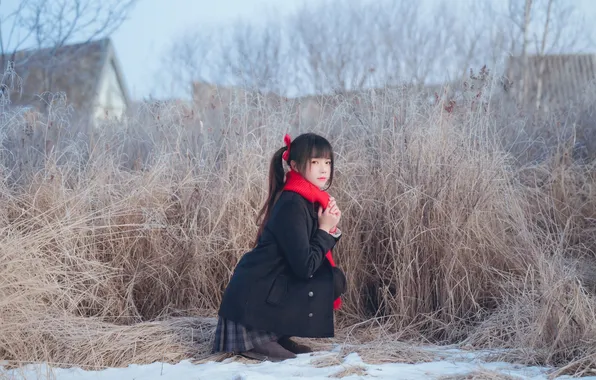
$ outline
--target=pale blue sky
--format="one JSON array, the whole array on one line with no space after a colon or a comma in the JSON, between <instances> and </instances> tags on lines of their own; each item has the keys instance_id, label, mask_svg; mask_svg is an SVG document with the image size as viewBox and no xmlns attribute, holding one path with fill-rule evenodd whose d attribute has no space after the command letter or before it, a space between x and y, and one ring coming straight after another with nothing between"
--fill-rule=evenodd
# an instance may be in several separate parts
<instances>
[{"instance_id":1,"label":"pale blue sky","mask_svg":"<svg viewBox=\"0 0 596 380\"><path fill-rule=\"evenodd\" d=\"M124 72L131 96L135 98L146 96L155 91L159 94L158 84L155 78L161 67L161 58L171 41L186 30L205 26L231 23L239 17L248 18L257 22L260 18L265 22L265 16L273 6L281 12L291 12L306 1L315 3L319 0L139 0L130 17L112 37L120 61Z\"/></svg>"}]
</instances>

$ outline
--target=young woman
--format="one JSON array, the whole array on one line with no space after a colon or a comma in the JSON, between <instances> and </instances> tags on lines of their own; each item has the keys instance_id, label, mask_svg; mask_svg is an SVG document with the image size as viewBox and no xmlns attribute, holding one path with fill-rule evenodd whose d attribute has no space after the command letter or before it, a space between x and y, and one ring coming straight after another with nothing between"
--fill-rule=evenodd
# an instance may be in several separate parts
<instances>
[{"instance_id":1,"label":"young woman","mask_svg":"<svg viewBox=\"0 0 596 380\"><path fill-rule=\"evenodd\" d=\"M274 154L270 164L268 197L259 215L261 222L254 248L241 258L225 291L219 312L219 319L213 347L213 352L234 352L254 359L277 361L293 358L298 354L312 351L309 347L295 343L290 337L334 337L334 310L341 306L340 296L346 289L345 275L334 264L331 252L341 235L341 231L336 227L342 217L334 199L324 190L333 183L333 152L330 143L319 135L308 133L299 136L293 142L287 134L284 139L285 145ZM290 169L286 174L282 161L286 162Z\"/></svg>"}]
</instances>

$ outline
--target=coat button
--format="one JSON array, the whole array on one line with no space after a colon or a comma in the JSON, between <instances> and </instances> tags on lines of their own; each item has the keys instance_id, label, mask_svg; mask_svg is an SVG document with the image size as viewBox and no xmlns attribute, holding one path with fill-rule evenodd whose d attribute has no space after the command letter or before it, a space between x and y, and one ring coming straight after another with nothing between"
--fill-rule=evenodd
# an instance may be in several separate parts
<instances>
[{"instance_id":1,"label":"coat button","mask_svg":"<svg viewBox=\"0 0 596 380\"><path fill-rule=\"evenodd\" d=\"M313 297L314 295L315 294L311 291L308 293L309 297Z\"/></svg>"},{"instance_id":2,"label":"coat button","mask_svg":"<svg viewBox=\"0 0 596 380\"><path fill-rule=\"evenodd\" d=\"M309 317L313 317L313 313L309 313Z\"/></svg>"}]
</instances>

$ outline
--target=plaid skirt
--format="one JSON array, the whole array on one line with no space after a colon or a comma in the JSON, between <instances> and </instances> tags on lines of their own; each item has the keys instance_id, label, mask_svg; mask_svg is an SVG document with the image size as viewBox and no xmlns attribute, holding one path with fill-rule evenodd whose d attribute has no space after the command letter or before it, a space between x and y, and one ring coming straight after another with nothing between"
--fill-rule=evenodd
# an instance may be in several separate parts
<instances>
[{"instance_id":1,"label":"plaid skirt","mask_svg":"<svg viewBox=\"0 0 596 380\"><path fill-rule=\"evenodd\" d=\"M251 350L256 346L281 338L273 333L262 331L249 329L242 325L232 321L219 317L217 326L216 328L212 353L223 352L239 353Z\"/></svg>"}]
</instances>

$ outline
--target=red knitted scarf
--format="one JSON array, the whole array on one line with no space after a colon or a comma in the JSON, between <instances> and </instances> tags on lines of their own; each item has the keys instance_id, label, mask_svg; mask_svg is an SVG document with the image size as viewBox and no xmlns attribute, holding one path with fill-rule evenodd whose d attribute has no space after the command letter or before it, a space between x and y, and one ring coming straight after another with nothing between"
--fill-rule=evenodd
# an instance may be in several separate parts
<instances>
[{"instance_id":1,"label":"red knitted scarf","mask_svg":"<svg viewBox=\"0 0 596 380\"><path fill-rule=\"evenodd\" d=\"M330 198L328 193L319 189L318 187L307 180L299 173L291 169L286 175L286 180L283 191L291 191L299 194L310 202L313 203L319 203L323 209L326 209ZM336 266L332 257L332 253L331 250L326 253L326 257L332 267ZM341 298L338 297L333 304L334 309L339 309L341 305Z\"/></svg>"}]
</instances>

